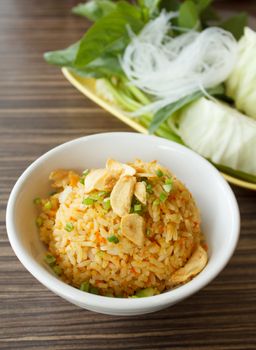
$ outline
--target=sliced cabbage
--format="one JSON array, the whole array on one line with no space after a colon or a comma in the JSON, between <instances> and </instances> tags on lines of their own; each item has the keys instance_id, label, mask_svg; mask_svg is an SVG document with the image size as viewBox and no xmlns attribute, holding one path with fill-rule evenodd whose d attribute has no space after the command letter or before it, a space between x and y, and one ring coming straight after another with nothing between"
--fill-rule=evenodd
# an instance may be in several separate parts
<instances>
[{"instance_id":1,"label":"sliced cabbage","mask_svg":"<svg viewBox=\"0 0 256 350\"><path fill-rule=\"evenodd\" d=\"M242 111L247 115L251 117L256 118L256 32L251 29L247 27L245 30L244 36L240 39L238 46L239 50L238 55L237 62L228 79L226 83L226 89L227 95L234 99L236 107Z\"/></svg>"},{"instance_id":2,"label":"sliced cabbage","mask_svg":"<svg viewBox=\"0 0 256 350\"><path fill-rule=\"evenodd\" d=\"M210 100L203 97L179 111L179 126L178 130L181 137L185 144L204 157L210 159L213 163L218 164L255 176L256 174L256 121L247 117L236 110L221 102Z\"/></svg>"}]
</instances>

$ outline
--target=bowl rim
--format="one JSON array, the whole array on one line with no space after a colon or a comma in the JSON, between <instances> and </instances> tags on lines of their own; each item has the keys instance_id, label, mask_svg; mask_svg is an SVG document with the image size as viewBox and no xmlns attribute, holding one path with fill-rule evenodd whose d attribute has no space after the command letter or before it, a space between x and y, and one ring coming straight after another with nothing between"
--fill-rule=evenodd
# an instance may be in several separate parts
<instances>
[{"instance_id":1,"label":"bowl rim","mask_svg":"<svg viewBox=\"0 0 256 350\"><path fill-rule=\"evenodd\" d=\"M68 300L80 305L91 307L107 309L114 311L123 310L128 312L134 310L140 311L175 303L195 293L204 287L216 277L227 264L234 252L238 241L240 230L240 215L237 202L233 192L229 185L214 166L205 159L193 151L172 141L166 140L156 136L139 134L132 132L106 132L82 137L66 142L51 149L38 158L28 166L18 179L12 190L8 201L6 215L6 224L8 237L11 245L16 255L20 261L31 274L40 282L50 290ZM195 277L189 282L179 287L154 296L143 298L114 298L96 295L81 291L63 282L54 276L31 257L23 247L19 237L18 229L15 224L15 207L16 199L25 181L37 166L47 161L48 157L76 143L86 142L87 140L98 139L108 137L123 137L124 135L131 138L146 139L174 148L174 149L188 153L200 162L205 164L210 171L214 173L216 178L224 190L226 197L230 204L232 209L232 218L230 226L231 236L229 242L229 248L218 262L216 260L214 270L202 277L201 273Z\"/></svg>"}]
</instances>

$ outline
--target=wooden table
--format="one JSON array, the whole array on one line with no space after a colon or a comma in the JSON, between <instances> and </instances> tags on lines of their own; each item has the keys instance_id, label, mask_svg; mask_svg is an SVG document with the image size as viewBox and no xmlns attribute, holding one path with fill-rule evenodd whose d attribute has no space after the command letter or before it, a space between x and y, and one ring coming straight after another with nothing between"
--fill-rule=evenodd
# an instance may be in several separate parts
<instances>
[{"instance_id":1,"label":"wooden table","mask_svg":"<svg viewBox=\"0 0 256 350\"><path fill-rule=\"evenodd\" d=\"M256 349L256 228L255 204L256 193L233 187L239 203L242 220L241 236L236 252L226 268L211 284L192 297L173 307L154 314L137 317L117 317L102 315L80 309L59 298L45 288L25 270L14 254L7 239L5 224L5 208L10 191L18 177L31 162L54 146L81 136L107 131L129 131L130 129L78 93L63 77L59 69L47 65L42 58L43 52L64 47L78 39L89 24L83 19L72 16L69 11L76 1L46 0L0 0L0 185L1 193L0 222L1 227L0 240L0 349L48 349L52 350L77 349L184 349L252 349ZM256 6L254 1L232 1L232 8L244 9L256 15ZM231 9L231 0L219 5Z\"/></svg>"}]
</instances>

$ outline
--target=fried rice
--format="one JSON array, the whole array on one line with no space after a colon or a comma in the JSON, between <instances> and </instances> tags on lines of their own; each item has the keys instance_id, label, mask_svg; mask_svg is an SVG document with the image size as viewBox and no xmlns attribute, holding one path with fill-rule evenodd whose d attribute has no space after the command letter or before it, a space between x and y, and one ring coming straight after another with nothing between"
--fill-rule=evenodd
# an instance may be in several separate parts
<instances>
[{"instance_id":1,"label":"fried rice","mask_svg":"<svg viewBox=\"0 0 256 350\"><path fill-rule=\"evenodd\" d=\"M126 164L109 159L104 169L92 169L84 171L81 175L71 170L58 169L50 174L50 179L55 190L49 197L35 200L39 213L36 221L39 228L40 238L46 245L48 251L45 260L57 275L65 282L84 291L111 297L138 297L158 294L190 280L204 268L207 262L206 246L200 227L200 218L199 211L192 196L188 190L171 172L154 161L146 163L139 160Z\"/></svg>"}]
</instances>

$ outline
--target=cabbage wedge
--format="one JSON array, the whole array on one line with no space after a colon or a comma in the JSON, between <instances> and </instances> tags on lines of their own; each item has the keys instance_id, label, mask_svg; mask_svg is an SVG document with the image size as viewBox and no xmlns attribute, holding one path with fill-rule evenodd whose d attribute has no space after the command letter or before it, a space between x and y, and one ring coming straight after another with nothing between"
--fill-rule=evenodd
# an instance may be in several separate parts
<instances>
[{"instance_id":1,"label":"cabbage wedge","mask_svg":"<svg viewBox=\"0 0 256 350\"><path fill-rule=\"evenodd\" d=\"M256 118L256 32L246 26L243 37L239 40L238 49L238 54L237 61L226 83L226 92L228 96L232 98L235 102L236 108L242 111L247 115L253 118Z\"/></svg>"},{"instance_id":2,"label":"cabbage wedge","mask_svg":"<svg viewBox=\"0 0 256 350\"><path fill-rule=\"evenodd\" d=\"M214 163L224 166L243 173L249 174L256 178L256 121L242 114L228 105L215 100L209 100L203 97L187 106L180 111L177 117L178 125L177 131L184 142L189 147Z\"/></svg>"}]
</instances>

